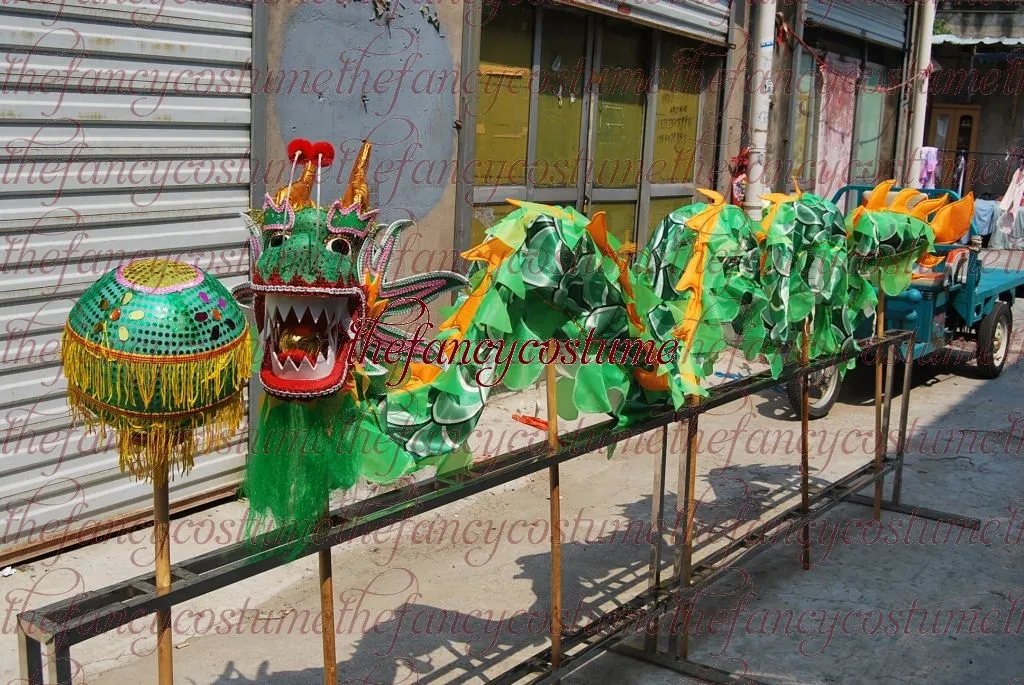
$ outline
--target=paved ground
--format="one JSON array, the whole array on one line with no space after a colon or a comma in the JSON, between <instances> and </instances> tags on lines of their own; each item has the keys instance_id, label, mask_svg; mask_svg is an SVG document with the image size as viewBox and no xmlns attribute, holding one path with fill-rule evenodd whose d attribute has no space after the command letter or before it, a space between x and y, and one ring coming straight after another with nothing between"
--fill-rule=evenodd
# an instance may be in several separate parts
<instances>
[{"instance_id":1,"label":"paved ground","mask_svg":"<svg viewBox=\"0 0 1024 685\"><path fill-rule=\"evenodd\" d=\"M993 382L953 363L922 366L915 375L903 501L984 519L984 534L965 535L930 522L885 513L880 530L869 527L870 509L841 504L814 531L814 569L800 570L796 541L782 539L702 597L690 624L692 657L774 684L899 683L1024 685L1024 509L1012 520L1011 509L1024 506L1024 424L1023 365L1009 368ZM547 475L539 474L452 505L336 551L333 557L337 601L339 682L368 684L482 682L546 645L549 575ZM315 561L302 560L181 607L176 613L175 682L202 685L258 683L316 685L322 679ZM565 604L570 620L581 622L633 595L644 583L650 550L639 532L651 517L652 467L661 452L658 434L619 448L613 458L595 453L563 466L561 503L568 539L564 548ZM703 553L794 499L797 487L799 426L782 393L773 389L704 418L698 479L699 519L707 534L699 540ZM19 568L0 582L0 594L15 611L136 575L150 563L148 540L141 533ZM812 425L813 482L835 479L866 460L873 423L870 374L853 374L833 415ZM155 682L152 625L140 625L74 647L80 681L101 685ZM175 521L174 560L186 559L233 537L245 508L236 502ZM624 657L606 654L571 676L566 683L684 683L693 681ZM492 430L492 443L477 450L496 452L543 436L510 420L513 410L534 411L536 399L523 395L503 398L489 410L483 425ZM9 610L0 647L0 683L17 682L17 660ZM674 491L682 437L673 429L669 454L670 489ZM1017 362L1024 337L1017 335L1010 363ZM746 373L746 368L725 364L722 373Z\"/></svg>"}]
</instances>

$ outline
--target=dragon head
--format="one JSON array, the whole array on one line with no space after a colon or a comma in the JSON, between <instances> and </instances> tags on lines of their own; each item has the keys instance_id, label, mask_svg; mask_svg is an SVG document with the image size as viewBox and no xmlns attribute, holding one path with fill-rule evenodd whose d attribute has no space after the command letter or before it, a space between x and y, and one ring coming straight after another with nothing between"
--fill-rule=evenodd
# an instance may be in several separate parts
<instances>
[{"instance_id":1,"label":"dragon head","mask_svg":"<svg viewBox=\"0 0 1024 685\"><path fill-rule=\"evenodd\" d=\"M305 166L301 178L278 191L274 197L266 196L263 209L252 213L263 229L254 231L251 248L257 256L251 270L254 312L263 353L258 379L269 394L288 399L312 399L338 391L349 379L352 353L361 320L366 316L367 304L359 267L359 255L370 232L369 223L376 211L370 210L366 174L371 145L365 141L354 165L344 197L326 208L311 200L311 192L318 183L319 171L332 163L335 149L328 143L314 144L298 138L287 147L292 164Z\"/></svg>"},{"instance_id":2,"label":"dragon head","mask_svg":"<svg viewBox=\"0 0 1024 685\"><path fill-rule=\"evenodd\" d=\"M449 272L433 272L393 280L388 272L400 235L412 222L399 220L388 226L373 223L377 210L371 209L367 176L371 144L365 140L353 164L345 195L326 208L319 205L319 171L333 163L334 149L329 143L295 139L287 146L292 168L304 164L300 178L265 198L264 207L245 214L250 232L250 267L253 307L262 355L258 376L266 393L283 399L310 400L340 391L351 379L355 360L359 360L369 375L385 375L388 369L375 364L376 355L366 360L365 348L381 349L396 340L409 341L414 337L393 322L445 293L465 287L465 277ZM412 356L422 352L422 341L407 344L402 351ZM317 202L310 199L315 187Z\"/></svg>"}]
</instances>

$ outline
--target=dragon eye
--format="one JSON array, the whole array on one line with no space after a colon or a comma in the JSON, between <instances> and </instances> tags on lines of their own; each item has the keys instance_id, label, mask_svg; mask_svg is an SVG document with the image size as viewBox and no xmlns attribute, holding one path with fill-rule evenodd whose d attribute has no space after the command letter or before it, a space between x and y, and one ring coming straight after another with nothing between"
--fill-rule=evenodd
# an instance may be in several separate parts
<instances>
[{"instance_id":1,"label":"dragon eye","mask_svg":"<svg viewBox=\"0 0 1024 685\"><path fill-rule=\"evenodd\" d=\"M269 243L269 247L280 247L286 241L286 236L282 233L276 233L270 238Z\"/></svg>"},{"instance_id":2,"label":"dragon eye","mask_svg":"<svg viewBox=\"0 0 1024 685\"><path fill-rule=\"evenodd\" d=\"M327 249L333 252L343 255L349 255L351 252L351 246L348 241L343 238L337 237L335 238L327 239L326 245Z\"/></svg>"}]
</instances>

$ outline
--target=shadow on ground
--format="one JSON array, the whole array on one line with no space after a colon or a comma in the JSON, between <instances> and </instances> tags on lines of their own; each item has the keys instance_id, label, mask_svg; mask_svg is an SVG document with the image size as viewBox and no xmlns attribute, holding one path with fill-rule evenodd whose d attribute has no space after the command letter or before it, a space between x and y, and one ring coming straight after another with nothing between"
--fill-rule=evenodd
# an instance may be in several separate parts
<instances>
[{"instance_id":1,"label":"shadow on ground","mask_svg":"<svg viewBox=\"0 0 1024 685\"><path fill-rule=\"evenodd\" d=\"M516 617L512 615L486 617L428 603L407 603L395 608L396 618L364 632L350 656L338 662L338 685L457 683L488 679L522 658L546 648L550 627L550 553L519 556L514 580L528 579L535 602ZM651 542L659 535L652 526L652 498L647 496L621 506L621 525L571 531L563 547L563 565L566 571L563 587L563 621L567 629L584 626L596 616L622 604L647 587ZM714 469L708 476L708 492L698 491L695 550L699 552L712 542L744 529L764 512L799 491L799 467L755 464ZM233 660L226 663L221 674L208 685L246 684L305 685L322 682L322 668L275 672L267 658L250 677L239 671ZM677 522L682 523L674 494L667 492L661 516L662 574L671 573L673 535ZM440 644L450 657L441 665L433 660Z\"/></svg>"}]
</instances>

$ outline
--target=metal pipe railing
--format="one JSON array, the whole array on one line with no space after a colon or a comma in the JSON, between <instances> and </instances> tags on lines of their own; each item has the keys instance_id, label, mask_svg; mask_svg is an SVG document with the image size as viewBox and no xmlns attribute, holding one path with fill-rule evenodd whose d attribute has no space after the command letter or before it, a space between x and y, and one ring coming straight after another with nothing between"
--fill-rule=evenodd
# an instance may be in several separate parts
<instances>
[{"instance_id":1,"label":"metal pipe railing","mask_svg":"<svg viewBox=\"0 0 1024 685\"><path fill-rule=\"evenodd\" d=\"M329 529L297 535L286 530L272 531L174 565L171 569L174 583L170 590L160 595L151 573L18 615L18 630L23 683L43 685L45 667L50 682L61 685L71 684L70 648L74 645L142 618L351 540L409 518L562 463L655 429L666 430L669 425L687 420L694 428L699 414L857 356L896 351L913 340L912 332L891 332L885 337L861 341L860 350L849 349L841 355L786 367L777 379L766 372L709 388L709 397L676 410L668 408L633 426L617 429L613 419L559 435L557 448L544 441L476 463L465 470L427 479L406 489L391 491L335 510L329 513ZM660 547L651 554L651 579L638 601L654 614L687 592L693 581L712 582L724 557L743 549L742 539L698 563L692 563L692 515L686 515L687 530L676 532L678 566L671 578L660 580ZM803 506L775 517L764 526L777 526L797 518L820 515L820 502L839 495L846 498L903 465L902 448L897 459L871 463L815 493ZM559 668L535 657L510 671L510 675L543 670L547 679L578 666L582 654L607 645L615 634L604 635L601 620L624 631L627 627L609 614L584 630L564 634L561 646L565 653ZM664 501L664 454L654 479L660 490L654 494L657 507ZM680 477L692 482L696 460L695 449L680 467ZM905 445L907 398L901 403L900 446ZM691 492L678 505L692 509ZM890 379L886 385L885 403L889 406ZM49 653L44 663L42 651L44 644Z\"/></svg>"}]
</instances>

